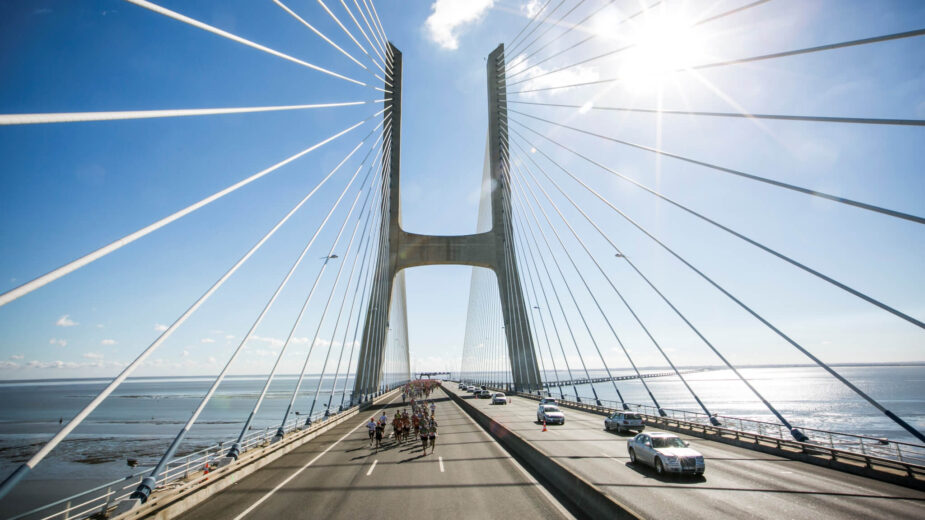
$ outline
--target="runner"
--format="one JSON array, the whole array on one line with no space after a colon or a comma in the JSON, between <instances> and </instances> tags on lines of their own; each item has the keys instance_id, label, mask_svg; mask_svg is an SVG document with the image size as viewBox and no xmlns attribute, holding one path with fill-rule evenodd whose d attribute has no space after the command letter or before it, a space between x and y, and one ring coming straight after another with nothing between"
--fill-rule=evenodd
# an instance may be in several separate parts
<instances>
[{"instance_id":1,"label":"runner","mask_svg":"<svg viewBox=\"0 0 925 520\"><path fill-rule=\"evenodd\" d=\"M431 448L431 453L433 453L435 449L435 445L437 436L437 424L436 420L432 418L430 421L429 431L428 432L429 444Z\"/></svg>"},{"instance_id":2,"label":"runner","mask_svg":"<svg viewBox=\"0 0 925 520\"><path fill-rule=\"evenodd\" d=\"M402 417L402 425L403 429L402 431L403 437L403 441L410 439L411 421L407 411L404 411Z\"/></svg>"},{"instance_id":3,"label":"runner","mask_svg":"<svg viewBox=\"0 0 925 520\"><path fill-rule=\"evenodd\" d=\"M369 421L366 425L368 430L369 440L369 446L372 446L377 426L377 424L374 418L375 417L371 417Z\"/></svg>"},{"instance_id":4,"label":"runner","mask_svg":"<svg viewBox=\"0 0 925 520\"><path fill-rule=\"evenodd\" d=\"M376 449L379 449L381 446L381 442L383 437L383 433L385 426L383 423L378 423L375 428L375 433Z\"/></svg>"},{"instance_id":5,"label":"runner","mask_svg":"<svg viewBox=\"0 0 925 520\"><path fill-rule=\"evenodd\" d=\"M428 425L425 421L421 426L420 430L420 434L419 434L422 445L422 451L423 451L422 455L427 455L427 449L429 438L429 429Z\"/></svg>"},{"instance_id":6,"label":"runner","mask_svg":"<svg viewBox=\"0 0 925 520\"><path fill-rule=\"evenodd\" d=\"M392 422L393 434L397 442L401 442L402 426L402 421L400 413L396 411L396 414Z\"/></svg>"}]
</instances>

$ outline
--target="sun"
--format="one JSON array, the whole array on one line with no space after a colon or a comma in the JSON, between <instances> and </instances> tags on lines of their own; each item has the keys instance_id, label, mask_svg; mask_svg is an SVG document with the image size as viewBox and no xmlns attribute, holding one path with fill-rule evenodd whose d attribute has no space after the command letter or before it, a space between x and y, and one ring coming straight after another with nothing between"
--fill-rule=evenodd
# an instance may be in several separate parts
<instances>
[{"instance_id":1,"label":"sun","mask_svg":"<svg viewBox=\"0 0 925 520\"><path fill-rule=\"evenodd\" d=\"M695 21L682 13L661 11L648 17L629 28L631 47L627 50L620 69L620 76L630 87L648 87L659 86L669 74L688 68L702 62L706 56L703 32L699 31Z\"/></svg>"}]
</instances>

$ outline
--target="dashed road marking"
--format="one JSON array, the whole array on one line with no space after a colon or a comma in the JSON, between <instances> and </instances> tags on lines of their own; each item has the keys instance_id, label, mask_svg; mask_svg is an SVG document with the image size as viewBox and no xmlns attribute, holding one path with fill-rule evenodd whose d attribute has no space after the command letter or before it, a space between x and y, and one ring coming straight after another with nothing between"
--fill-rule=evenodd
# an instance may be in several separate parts
<instances>
[{"instance_id":1,"label":"dashed road marking","mask_svg":"<svg viewBox=\"0 0 925 520\"><path fill-rule=\"evenodd\" d=\"M378 462L378 459L376 459L370 467L366 474L368 476L370 476L372 473Z\"/></svg>"},{"instance_id":2,"label":"dashed road marking","mask_svg":"<svg viewBox=\"0 0 925 520\"><path fill-rule=\"evenodd\" d=\"M255 502L241 513L236 516L234 520L240 520L246 516L264 502L270 498L273 494L286 485L333 448L366 423L361 422L352 429L346 433L320 453L318 454L308 462ZM387 404L391 404L395 399L394 396Z\"/></svg>"},{"instance_id":3,"label":"dashed road marking","mask_svg":"<svg viewBox=\"0 0 925 520\"><path fill-rule=\"evenodd\" d=\"M440 472L445 472L443 460L442 456L440 456L438 457Z\"/></svg>"}]
</instances>

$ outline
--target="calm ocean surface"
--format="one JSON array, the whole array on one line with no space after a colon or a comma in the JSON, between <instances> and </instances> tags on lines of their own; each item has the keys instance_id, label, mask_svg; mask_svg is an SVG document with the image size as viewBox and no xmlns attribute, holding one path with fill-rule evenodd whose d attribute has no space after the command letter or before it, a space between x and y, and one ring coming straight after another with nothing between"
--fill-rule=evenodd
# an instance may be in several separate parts
<instances>
[{"instance_id":1,"label":"calm ocean surface","mask_svg":"<svg viewBox=\"0 0 925 520\"><path fill-rule=\"evenodd\" d=\"M66 480L81 479L88 484L121 478L132 470L125 465L128 458L138 459L141 467L153 464L192 412L211 382L208 376L128 380L33 472L33 480L57 479ZM754 368L741 371L790 421L799 426L911 441L912 437L819 368L800 367L794 368ZM69 419L105 386L106 380L51 381L0 383L0 478L4 478L58 430L60 418ZM857 366L837 368L852 382L919 429L925 429L925 365L911 366ZM188 452L221 441L232 442L259 393L263 380L257 377L231 377L222 385L179 451ZM729 370L712 370L686 375L689 383L714 413L773 421L773 417ZM254 425L254 429L276 428L296 382L294 377L281 377L273 384ZM698 411L696 403L676 377L660 377L646 380L662 407ZM639 380L616 382L627 403L652 404ZM309 411L318 379L307 377L294 410L304 414ZM616 393L609 382L594 384L601 399L616 400ZM317 410L323 410L330 391L330 380L325 380ZM578 387L580 396L589 397L593 394L588 384ZM339 391L334 396L334 409L341 403ZM615 371L617 376L629 371ZM592 376L604 374L594 370Z\"/></svg>"}]
</instances>

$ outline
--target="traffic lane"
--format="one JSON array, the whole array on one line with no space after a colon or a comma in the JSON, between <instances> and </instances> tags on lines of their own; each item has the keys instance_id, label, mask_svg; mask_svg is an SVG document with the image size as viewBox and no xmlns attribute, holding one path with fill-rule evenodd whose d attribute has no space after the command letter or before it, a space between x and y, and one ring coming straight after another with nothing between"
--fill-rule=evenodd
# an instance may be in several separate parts
<instances>
[{"instance_id":1,"label":"traffic lane","mask_svg":"<svg viewBox=\"0 0 925 520\"><path fill-rule=\"evenodd\" d=\"M341 442L255 507L256 503L287 479L326 446L317 446L303 454L286 456L267 467L275 470L272 477L261 475L262 470L243 480L232 489L233 497L223 497L228 491L217 495L182 518L320 518L401 517L410 514L473 514L491 517L502 515L512 518L569 518L561 509L529 475L517 469L516 463L449 399L436 400L439 430L436 453L423 455L419 438L399 445L393 438L386 439L381 449L370 447L365 428L359 426L368 416L359 417L341 434L350 433ZM399 403L394 403L386 409L388 416L405 407Z\"/></svg>"},{"instance_id":2,"label":"traffic lane","mask_svg":"<svg viewBox=\"0 0 925 520\"><path fill-rule=\"evenodd\" d=\"M400 444L390 439L386 449L370 453L366 468L372 468L372 462L377 461L372 473L356 484L352 495L362 495L352 504L343 506L344 518L358 518L374 509L386 518L396 518L408 515L454 515L488 518L566 518L561 509L529 475L518 469L517 464L497 443L486 434L448 397L435 398L438 429L436 449L424 455L419 438ZM382 496L389 504L381 504Z\"/></svg>"},{"instance_id":3,"label":"traffic lane","mask_svg":"<svg viewBox=\"0 0 925 520\"><path fill-rule=\"evenodd\" d=\"M250 515L256 502L264 500L257 508L262 509L254 518L263 518L267 516L262 513L263 507L278 508L280 503L291 499L290 492L284 487L274 491L296 472L301 471L300 477L325 475L327 484L333 488L349 486L356 477L355 472L359 471L358 452L365 447L368 441L363 425L368 418L365 414L379 413L374 410L367 410L363 415L359 415L329 430L282 457L242 479L183 514L179 518L193 520L207 520L221 518L236 518L243 514ZM305 508L312 511L322 511L327 507L335 506L338 500L337 493L319 493Z\"/></svg>"},{"instance_id":4,"label":"traffic lane","mask_svg":"<svg viewBox=\"0 0 925 520\"><path fill-rule=\"evenodd\" d=\"M536 422L537 401L515 397L507 406L490 405L488 401L466 397L467 399L510 429L548 453L561 463L600 487L626 505L651 518L680 517L705 518L755 516L761 518L814 516L824 518L866 518L888 516L899 518L922 518L925 494L907 488L759 452L693 437L681 436L704 454L707 464L706 476L700 479L659 477L647 466L629 464L626 445L629 434L620 435L603 430L603 416L565 408L566 424L549 426L547 432L542 432L542 425Z\"/></svg>"}]
</instances>

